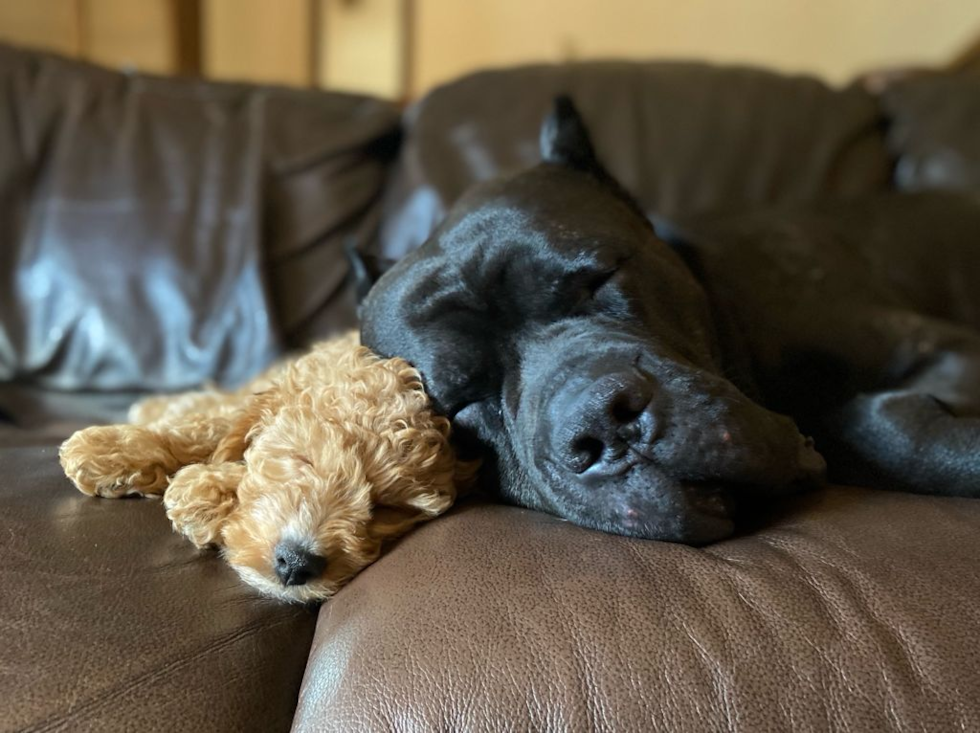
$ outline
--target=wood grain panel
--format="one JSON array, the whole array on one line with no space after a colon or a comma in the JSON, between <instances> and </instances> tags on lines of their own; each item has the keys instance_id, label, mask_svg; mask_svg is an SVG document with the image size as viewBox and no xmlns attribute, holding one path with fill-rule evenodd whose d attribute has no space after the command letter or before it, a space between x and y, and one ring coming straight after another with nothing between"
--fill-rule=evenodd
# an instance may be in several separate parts
<instances>
[{"instance_id":1,"label":"wood grain panel","mask_svg":"<svg viewBox=\"0 0 980 733\"><path fill-rule=\"evenodd\" d=\"M405 8L405 0L318 0L320 7L319 63L318 84L325 87L371 94L394 99L403 96L403 28Z\"/></svg>"},{"instance_id":2,"label":"wood grain panel","mask_svg":"<svg viewBox=\"0 0 980 733\"><path fill-rule=\"evenodd\" d=\"M79 52L78 0L0 0L0 40L17 45L44 49L64 54L73 55Z\"/></svg>"},{"instance_id":3,"label":"wood grain panel","mask_svg":"<svg viewBox=\"0 0 980 733\"><path fill-rule=\"evenodd\" d=\"M313 0L206 0L203 4L203 67L205 75L213 78L243 80L306 86L313 82L312 30Z\"/></svg>"},{"instance_id":4,"label":"wood grain panel","mask_svg":"<svg viewBox=\"0 0 980 733\"><path fill-rule=\"evenodd\" d=\"M125 68L154 73L173 73L177 69L175 16L171 0L84 0L82 23L84 44L83 55L91 61L116 68Z\"/></svg>"}]
</instances>

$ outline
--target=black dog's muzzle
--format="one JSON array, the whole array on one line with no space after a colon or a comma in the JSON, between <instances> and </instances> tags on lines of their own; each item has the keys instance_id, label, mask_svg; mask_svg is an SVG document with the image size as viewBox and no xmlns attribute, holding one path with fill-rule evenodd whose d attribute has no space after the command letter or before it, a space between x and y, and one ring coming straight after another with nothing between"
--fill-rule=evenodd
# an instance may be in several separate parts
<instances>
[{"instance_id":1,"label":"black dog's muzzle","mask_svg":"<svg viewBox=\"0 0 980 733\"><path fill-rule=\"evenodd\" d=\"M517 439L531 448L529 456L550 486L555 511L571 518L579 512L608 531L700 543L721 539L733 531L732 514L736 496L744 491L775 490L822 480L824 465L822 459L789 419L764 409L711 370L695 366L680 357L651 352L652 345L625 335L598 339L584 328L574 337L566 330L552 343L544 343L529 351L523 367L538 378L525 386L534 399L526 402L516 422L521 428L533 424L532 440Z\"/></svg>"},{"instance_id":2,"label":"black dog's muzzle","mask_svg":"<svg viewBox=\"0 0 980 733\"><path fill-rule=\"evenodd\" d=\"M656 407L654 381L631 365L624 369L618 361L600 359L590 362L584 370L559 387L547 406L545 425L548 450L564 468L582 477L606 476L624 472L635 459L636 453L651 445L657 436L659 424Z\"/></svg>"}]
</instances>

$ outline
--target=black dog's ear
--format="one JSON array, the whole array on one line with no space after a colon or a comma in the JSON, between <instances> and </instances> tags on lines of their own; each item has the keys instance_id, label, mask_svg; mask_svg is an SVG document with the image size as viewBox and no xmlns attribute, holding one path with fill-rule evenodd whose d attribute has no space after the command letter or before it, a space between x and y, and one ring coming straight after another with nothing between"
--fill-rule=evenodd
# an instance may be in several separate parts
<instances>
[{"instance_id":1,"label":"black dog's ear","mask_svg":"<svg viewBox=\"0 0 980 733\"><path fill-rule=\"evenodd\" d=\"M361 304L377 280L389 269L394 265L395 261L364 254L358 251L356 244L352 239L346 243L344 249L350 268L351 276L353 280L357 305Z\"/></svg>"},{"instance_id":2,"label":"black dog's ear","mask_svg":"<svg viewBox=\"0 0 980 733\"><path fill-rule=\"evenodd\" d=\"M540 147L543 161L566 166L592 175L600 182L607 186L649 224L645 212L636 200L605 168L599 161L595 153L588 130L582 118L570 97L566 95L560 95L554 99L554 108L544 121L540 133Z\"/></svg>"},{"instance_id":3,"label":"black dog's ear","mask_svg":"<svg viewBox=\"0 0 980 733\"><path fill-rule=\"evenodd\" d=\"M553 108L543 122L540 133L540 145L542 161L559 164L586 171L593 172L602 168L596 157L589 133L578 111L570 97L566 95L561 95L555 98Z\"/></svg>"}]
</instances>

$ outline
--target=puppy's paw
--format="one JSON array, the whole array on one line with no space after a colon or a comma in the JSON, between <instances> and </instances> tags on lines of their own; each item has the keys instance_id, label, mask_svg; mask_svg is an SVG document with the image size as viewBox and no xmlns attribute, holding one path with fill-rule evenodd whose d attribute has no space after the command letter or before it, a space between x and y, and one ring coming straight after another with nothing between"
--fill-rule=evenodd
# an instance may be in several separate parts
<instances>
[{"instance_id":1,"label":"puppy's paw","mask_svg":"<svg viewBox=\"0 0 980 733\"><path fill-rule=\"evenodd\" d=\"M221 544L221 528L237 506L237 490L245 472L245 465L238 463L217 464L194 464L181 469L173 478L164 496L164 504L175 531L181 534L199 548Z\"/></svg>"},{"instance_id":2,"label":"puppy's paw","mask_svg":"<svg viewBox=\"0 0 980 733\"><path fill-rule=\"evenodd\" d=\"M176 468L174 457L162 445L159 436L139 426L118 425L87 428L77 432L62 444L59 451L60 462L67 476L81 492L91 496L117 498L128 495L159 495L166 489L168 477Z\"/></svg>"}]
</instances>

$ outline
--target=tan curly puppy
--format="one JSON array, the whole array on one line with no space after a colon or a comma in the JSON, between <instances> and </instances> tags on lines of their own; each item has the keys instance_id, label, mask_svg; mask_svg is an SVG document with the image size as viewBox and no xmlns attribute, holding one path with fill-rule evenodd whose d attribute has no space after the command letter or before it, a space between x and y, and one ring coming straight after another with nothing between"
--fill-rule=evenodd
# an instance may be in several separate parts
<instances>
[{"instance_id":1,"label":"tan curly puppy","mask_svg":"<svg viewBox=\"0 0 980 733\"><path fill-rule=\"evenodd\" d=\"M266 374L238 393L213 390L145 400L131 410L132 424L89 428L78 432L63 444L59 455L66 474L83 493L105 497L161 494L173 527L200 548L215 544L242 579L267 595L291 602L323 601L379 555L384 544L400 536L417 523L438 516L452 505L458 488L470 484L476 466L456 461L449 440L449 421L432 413L417 371L402 359L381 359L357 343L356 334L315 346L309 353Z\"/></svg>"}]
</instances>

